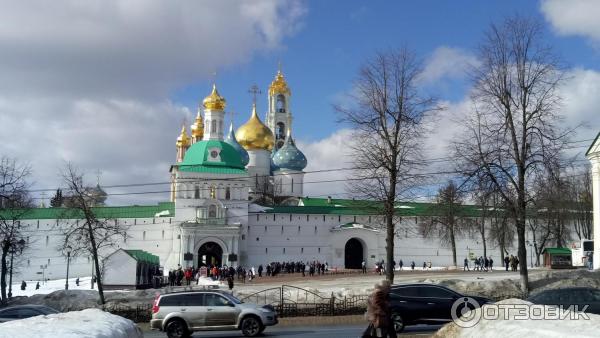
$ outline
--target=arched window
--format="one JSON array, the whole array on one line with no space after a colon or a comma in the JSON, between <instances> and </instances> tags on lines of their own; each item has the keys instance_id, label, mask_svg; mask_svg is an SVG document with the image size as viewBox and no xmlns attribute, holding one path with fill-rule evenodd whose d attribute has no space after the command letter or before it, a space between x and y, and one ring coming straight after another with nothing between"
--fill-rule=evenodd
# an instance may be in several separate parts
<instances>
[{"instance_id":1,"label":"arched window","mask_svg":"<svg viewBox=\"0 0 600 338\"><path fill-rule=\"evenodd\" d=\"M211 199L215 199L216 197L216 188L215 186L211 186L210 189L210 197Z\"/></svg>"},{"instance_id":2,"label":"arched window","mask_svg":"<svg viewBox=\"0 0 600 338\"><path fill-rule=\"evenodd\" d=\"M279 122L277 123L276 132L276 138L279 139L285 139L286 135L285 125L283 122Z\"/></svg>"},{"instance_id":3,"label":"arched window","mask_svg":"<svg viewBox=\"0 0 600 338\"><path fill-rule=\"evenodd\" d=\"M194 188L194 197L195 199L199 199L200 197L200 189L198 185L195 185Z\"/></svg>"},{"instance_id":4,"label":"arched window","mask_svg":"<svg viewBox=\"0 0 600 338\"><path fill-rule=\"evenodd\" d=\"M211 120L211 133L216 133L217 126L216 124L216 120Z\"/></svg>"},{"instance_id":5,"label":"arched window","mask_svg":"<svg viewBox=\"0 0 600 338\"><path fill-rule=\"evenodd\" d=\"M208 209L208 214L209 218L216 218L217 216L217 209L216 205L210 205Z\"/></svg>"},{"instance_id":6,"label":"arched window","mask_svg":"<svg viewBox=\"0 0 600 338\"><path fill-rule=\"evenodd\" d=\"M276 99L276 108L277 112L285 113L285 97L283 94L279 94Z\"/></svg>"},{"instance_id":7,"label":"arched window","mask_svg":"<svg viewBox=\"0 0 600 338\"><path fill-rule=\"evenodd\" d=\"M231 198L231 189L229 187L225 187L225 198L226 200L230 200Z\"/></svg>"}]
</instances>

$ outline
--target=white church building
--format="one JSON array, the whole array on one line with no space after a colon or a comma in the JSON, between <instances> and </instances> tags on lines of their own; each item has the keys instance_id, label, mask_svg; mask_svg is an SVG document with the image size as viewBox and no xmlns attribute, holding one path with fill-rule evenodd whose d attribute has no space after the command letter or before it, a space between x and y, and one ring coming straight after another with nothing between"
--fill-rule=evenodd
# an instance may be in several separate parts
<instances>
[{"instance_id":1,"label":"white church building","mask_svg":"<svg viewBox=\"0 0 600 338\"><path fill-rule=\"evenodd\" d=\"M294 142L292 135L291 91L280 70L269 87L267 113L263 123L258 115L256 101L252 106L248 121L234 132L233 125L225 126L226 101L214 85L211 92L203 101L189 134L185 125L176 141L176 159L169 171L171 186L170 201L148 206L101 206L94 208L97 217L111 219L128 227L127 234L117 246L123 249L143 250L158 256L165 270L181 267L217 264L252 266L277 261L326 261L331 268L359 268L363 260L370 267L385 258L385 232L381 218L365 201L304 197L303 182L307 159ZM57 228L73 220L60 219L62 208L39 208L31 211L22 222L30 245L21 262L20 279L37 279L42 266L48 278L64 278L66 259L58 249L63 239ZM420 267L426 261L435 266L452 266L452 255L449 247L442 247L437 240L423 239L418 232L418 222L435 214L435 206L428 203L398 203L397 210L402 219L396 235L395 256L407 266L413 261ZM483 247L476 234L458 239L457 259L459 263L470 254L483 255ZM90 276L93 267L91 257L76 257L71 259L70 276ZM474 206L464 206L465 217L479 217L481 210ZM499 249L488 244L488 254L501 265ZM598 176L600 163L596 162L594 196L598 197ZM599 207L597 198L593 206Z\"/></svg>"}]
</instances>

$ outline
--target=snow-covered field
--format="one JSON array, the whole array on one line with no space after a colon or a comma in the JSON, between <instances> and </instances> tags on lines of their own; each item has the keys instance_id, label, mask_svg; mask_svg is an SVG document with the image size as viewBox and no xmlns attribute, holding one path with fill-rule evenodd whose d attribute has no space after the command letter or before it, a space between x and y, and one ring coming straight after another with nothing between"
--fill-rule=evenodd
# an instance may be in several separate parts
<instances>
[{"instance_id":1,"label":"snow-covered field","mask_svg":"<svg viewBox=\"0 0 600 338\"><path fill-rule=\"evenodd\" d=\"M37 290L35 289L37 281L25 281L27 285L25 291L21 290L21 282L15 283L12 286L12 291L13 297L20 296L30 296L36 294L48 294L56 291L65 289L65 279L59 279L55 280L50 280L46 282L39 282L41 287ZM80 277L79 280L79 286L75 284L76 278L69 278L69 290L97 290L95 288L91 289L91 277Z\"/></svg>"},{"instance_id":2,"label":"snow-covered field","mask_svg":"<svg viewBox=\"0 0 600 338\"><path fill-rule=\"evenodd\" d=\"M44 316L38 316L25 319L8 322L0 324L0 338L42 338L46 337L50 338L78 338L82 337L97 338L142 338L143 334L136 324L129 320L97 309L85 309L87 310L55 314Z\"/></svg>"},{"instance_id":3,"label":"snow-covered field","mask_svg":"<svg viewBox=\"0 0 600 338\"><path fill-rule=\"evenodd\" d=\"M460 327L454 323L450 323L441 328L434 336L434 338L463 338L528 337L532 338L537 337L553 338L576 337L598 337L598 331L600 328L600 315L588 314L589 319L586 319L582 316L576 316L564 315L559 318L549 319L515 319L516 316L524 316L525 311L515 311L502 311L500 316L488 319L484 316L478 323L471 327ZM505 306L520 305L526 305L531 306L531 303L518 299L508 299L490 306L494 306L501 304ZM532 305L537 310L526 310L530 313L533 312L539 314L544 313L549 306L537 305ZM474 318L479 318L482 312L494 313L494 311L486 310L486 305L481 309L475 309ZM464 314L469 318L474 315L470 313Z\"/></svg>"}]
</instances>

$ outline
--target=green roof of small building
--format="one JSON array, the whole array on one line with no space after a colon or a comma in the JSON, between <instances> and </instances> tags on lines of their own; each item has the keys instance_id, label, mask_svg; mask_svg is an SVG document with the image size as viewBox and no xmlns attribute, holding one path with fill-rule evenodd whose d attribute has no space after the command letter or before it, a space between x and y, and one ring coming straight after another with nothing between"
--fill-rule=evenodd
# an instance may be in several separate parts
<instances>
[{"instance_id":1,"label":"green roof of small building","mask_svg":"<svg viewBox=\"0 0 600 338\"><path fill-rule=\"evenodd\" d=\"M136 205L132 206L105 206L91 208L97 218L105 219L106 218L112 219L121 218L154 218L158 214L162 217L173 217L175 214L175 207L173 202L161 202L156 205L140 206ZM26 210L18 210L10 209L0 210L0 218L5 219L19 219L23 220L38 219L83 219L83 214L80 210L68 208L34 208Z\"/></svg>"},{"instance_id":2,"label":"green roof of small building","mask_svg":"<svg viewBox=\"0 0 600 338\"><path fill-rule=\"evenodd\" d=\"M159 265L159 257L157 256L142 250L124 250L124 251L139 262L143 262L155 265Z\"/></svg>"},{"instance_id":3,"label":"green roof of small building","mask_svg":"<svg viewBox=\"0 0 600 338\"><path fill-rule=\"evenodd\" d=\"M572 254L572 252L570 248L558 247L554 247L556 248L545 248L543 251L543 253L548 253L554 255L554 254L563 255L568 255Z\"/></svg>"},{"instance_id":4,"label":"green roof of small building","mask_svg":"<svg viewBox=\"0 0 600 338\"><path fill-rule=\"evenodd\" d=\"M218 173L244 173L246 172L239 152L232 146L225 141L213 140L207 140L194 143L186 152L184 159L179 165L179 171Z\"/></svg>"}]
</instances>

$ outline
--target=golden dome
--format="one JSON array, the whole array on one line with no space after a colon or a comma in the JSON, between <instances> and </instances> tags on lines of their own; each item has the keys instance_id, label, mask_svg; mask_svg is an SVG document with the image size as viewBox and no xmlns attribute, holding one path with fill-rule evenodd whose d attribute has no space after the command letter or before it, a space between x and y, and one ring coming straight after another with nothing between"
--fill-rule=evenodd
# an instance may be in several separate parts
<instances>
[{"instance_id":1,"label":"golden dome","mask_svg":"<svg viewBox=\"0 0 600 338\"><path fill-rule=\"evenodd\" d=\"M257 115L256 110L256 104L253 104L252 114L249 120L237 130L236 135L239 144L246 150L253 150L262 149L270 151L274 145L274 136L271 130L264 124L261 121Z\"/></svg>"},{"instance_id":2,"label":"golden dome","mask_svg":"<svg viewBox=\"0 0 600 338\"><path fill-rule=\"evenodd\" d=\"M185 147L189 147L190 144L190 140L187 134L186 129L184 124L182 127L181 133L178 137L176 143L177 148Z\"/></svg>"},{"instance_id":3,"label":"golden dome","mask_svg":"<svg viewBox=\"0 0 600 338\"><path fill-rule=\"evenodd\" d=\"M216 88L216 84L213 84L213 88L211 94L206 97L203 101L203 105L205 109L216 110L224 110L226 105L226 100L221 96L219 94Z\"/></svg>"},{"instance_id":4,"label":"golden dome","mask_svg":"<svg viewBox=\"0 0 600 338\"><path fill-rule=\"evenodd\" d=\"M203 137L204 132L203 127L203 120L199 109L195 121L195 123L191 125L190 129L191 131L191 136L197 140L201 140Z\"/></svg>"},{"instance_id":5,"label":"golden dome","mask_svg":"<svg viewBox=\"0 0 600 338\"><path fill-rule=\"evenodd\" d=\"M275 78L272 82L269 88L269 95L282 94L292 95L291 94L291 92L289 88L281 71L279 70Z\"/></svg>"}]
</instances>

